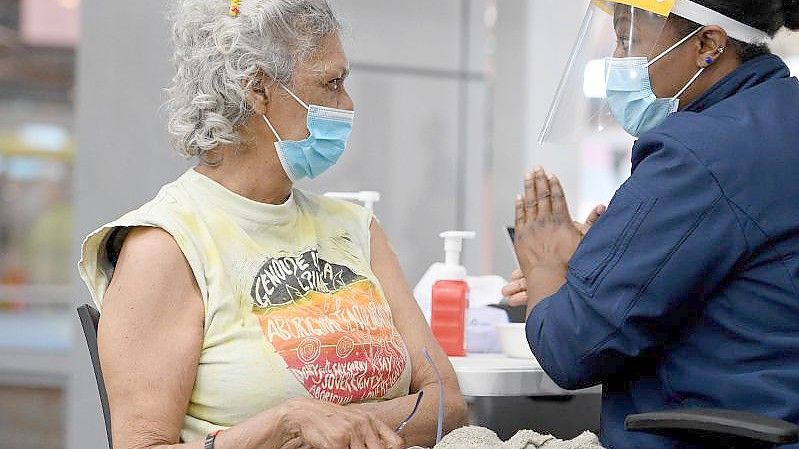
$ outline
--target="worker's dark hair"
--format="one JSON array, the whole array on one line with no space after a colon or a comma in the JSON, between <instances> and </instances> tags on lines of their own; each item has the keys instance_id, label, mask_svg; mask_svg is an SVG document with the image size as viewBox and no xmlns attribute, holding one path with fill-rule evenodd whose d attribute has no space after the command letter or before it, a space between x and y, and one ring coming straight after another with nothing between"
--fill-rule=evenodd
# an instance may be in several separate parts
<instances>
[{"instance_id":1,"label":"worker's dark hair","mask_svg":"<svg viewBox=\"0 0 799 449\"><path fill-rule=\"evenodd\" d=\"M781 28L785 27L791 30L799 30L799 0L693 0L693 1L743 23L765 32L773 37ZM770 53L768 46L764 44L759 45L746 43L731 39L734 49L742 61L746 61L761 55ZM670 18L678 32L687 34L697 29L700 25L681 17L674 16Z\"/></svg>"}]
</instances>

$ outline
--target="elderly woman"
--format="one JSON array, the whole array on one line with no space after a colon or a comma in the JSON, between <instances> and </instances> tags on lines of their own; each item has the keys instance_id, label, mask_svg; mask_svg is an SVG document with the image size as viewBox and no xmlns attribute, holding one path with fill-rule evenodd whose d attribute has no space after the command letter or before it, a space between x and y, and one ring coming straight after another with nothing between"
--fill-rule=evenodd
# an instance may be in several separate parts
<instances>
[{"instance_id":1,"label":"elderly woman","mask_svg":"<svg viewBox=\"0 0 799 449\"><path fill-rule=\"evenodd\" d=\"M80 271L102 313L98 343L111 411L115 449L184 448L250 449L303 447L322 448L380 448L407 445L429 445L435 441L440 396L443 392L446 428L462 426L466 409L451 366L433 337L407 285L386 237L368 209L306 193L293 187L296 180L318 176L337 161L345 147L353 119L353 103L344 86L349 66L338 35L339 23L325 0L182 0L173 10L176 76L169 93L170 128L177 150L201 162L174 182L163 187L155 199L91 234L84 245ZM418 412L399 435L393 430L412 412L419 391L425 392ZM424 355L425 347L443 376L441 385Z\"/></svg>"}]
</instances>

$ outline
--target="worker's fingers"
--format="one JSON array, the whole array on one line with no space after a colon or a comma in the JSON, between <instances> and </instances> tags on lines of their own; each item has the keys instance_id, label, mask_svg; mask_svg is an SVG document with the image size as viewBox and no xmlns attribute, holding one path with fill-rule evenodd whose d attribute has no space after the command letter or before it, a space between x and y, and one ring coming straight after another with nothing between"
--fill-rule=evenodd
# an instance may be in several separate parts
<instances>
[{"instance_id":1,"label":"worker's fingers","mask_svg":"<svg viewBox=\"0 0 799 449\"><path fill-rule=\"evenodd\" d=\"M540 167L535 170L534 179L536 202L537 207L536 214L536 218L550 218L552 211L552 207L551 200L552 194L550 190L550 186L546 172Z\"/></svg>"},{"instance_id":2,"label":"worker's fingers","mask_svg":"<svg viewBox=\"0 0 799 449\"><path fill-rule=\"evenodd\" d=\"M606 206L602 205L597 205L591 212L585 222L586 227L589 228L595 224L596 222L606 210Z\"/></svg>"},{"instance_id":3,"label":"worker's fingers","mask_svg":"<svg viewBox=\"0 0 799 449\"><path fill-rule=\"evenodd\" d=\"M556 176L550 176L548 182L551 192L551 199L553 216L559 219L570 222L572 221L569 214L568 206L565 195L559 180Z\"/></svg>"},{"instance_id":4,"label":"worker's fingers","mask_svg":"<svg viewBox=\"0 0 799 449\"><path fill-rule=\"evenodd\" d=\"M521 269L516 268L512 273L512 280L524 279L525 276L521 270Z\"/></svg>"},{"instance_id":5,"label":"worker's fingers","mask_svg":"<svg viewBox=\"0 0 799 449\"><path fill-rule=\"evenodd\" d=\"M524 187L524 196L525 220L531 220L536 218L537 208L534 173L530 172L525 176Z\"/></svg>"},{"instance_id":6,"label":"worker's fingers","mask_svg":"<svg viewBox=\"0 0 799 449\"><path fill-rule=\"evenodd\" d=\"M522 195L518 195L516 199L515 206L515 227L517 235L521 231L523 227L526 222L526 217L525 204Z\"/></svg>"}]
</instances>

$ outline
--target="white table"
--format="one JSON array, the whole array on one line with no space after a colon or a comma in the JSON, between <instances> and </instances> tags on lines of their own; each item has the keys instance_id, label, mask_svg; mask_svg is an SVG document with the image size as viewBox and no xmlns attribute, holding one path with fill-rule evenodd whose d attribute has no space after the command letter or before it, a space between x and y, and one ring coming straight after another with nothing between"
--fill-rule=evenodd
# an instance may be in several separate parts
<instances>
[{"instance_id":1,"label":"white table","mask_svg":"<svg viewBox=\"0 0 799 449\"><path fill-rule=\"evenodd\" d=\"M449 357L457 375L462 392L465 396L480 397L525 396L559 396L601 393L601 386L581 390L569 391L560 388L546 374L537 362L532 359L520 359L510 358L502 354L470 354L465 357Z\"/></svg>"}]
</instances>

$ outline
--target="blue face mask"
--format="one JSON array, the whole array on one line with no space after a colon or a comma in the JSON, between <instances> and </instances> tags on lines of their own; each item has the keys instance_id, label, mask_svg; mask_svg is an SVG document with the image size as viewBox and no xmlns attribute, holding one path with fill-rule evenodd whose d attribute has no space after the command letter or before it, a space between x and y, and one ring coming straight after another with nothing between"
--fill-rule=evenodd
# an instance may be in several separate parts
<instances>
[{"instance_id":1,"label":"blue face mask","mask_svg":"<svg viewBox=\"0 0 799 449\"><path fill-rule=\"evenodd\" d=\"M646 57L606 58L606 84L607 102L614 117L625 130L633 136L637 137L661 124L671 114L679 110L679 98L699 77L706 68L701 68L681 90L673 98L658 98L653 91L650 80L649 67L699 32L703 28L699 28L649 62Z\"/></svg>"},{"instance_id":2,"label":"blue face mask","mask_svg":"<svg viewBox=\"0 0 799 449\"><path fill-rule=\"evenodd\" d=\"M300 104L308 110L307 121L308 137L302 141L282 140L266 116L261 116L277 139L275 143L278 156L285 171L290 179L295 182L307 177L312 179L317 177L335 164L339 159L345 150L348 139L351 133L354 116L354 111L344 110L314 105L307 105L285 86L281 86Z\"/></svg>"}]
</instances>

